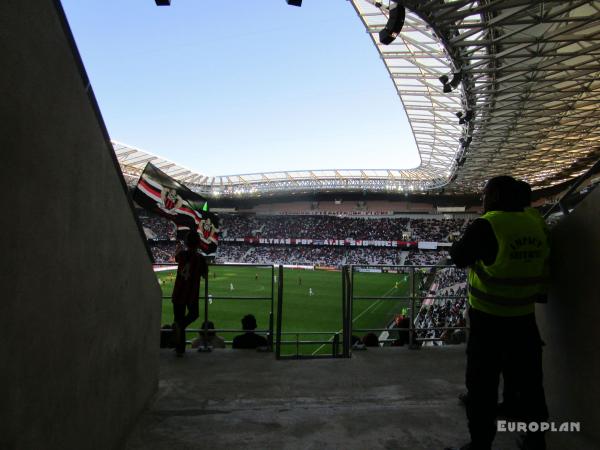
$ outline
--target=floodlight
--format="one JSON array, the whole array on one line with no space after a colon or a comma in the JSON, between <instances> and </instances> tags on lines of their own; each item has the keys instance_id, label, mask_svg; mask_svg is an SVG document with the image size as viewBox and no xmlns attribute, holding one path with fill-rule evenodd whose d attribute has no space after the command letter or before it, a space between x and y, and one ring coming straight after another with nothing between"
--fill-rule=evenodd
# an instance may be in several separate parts
<instances>
[{"instance_id":1,"label":"floodlight","mask_svg":"<svg viewBox=\"0 0 600 450\"><path fill-rule=\"evenodd\" d=\"M448 75L443 75L438 78L443 85L443 92L446 93L452 92L453 89L457 88L460 83L462 79L462 72L454 72L450 81ZM460 118L459 113L455 114Z\"/></svg>"},{"instance_id":2,"label":"floodlight","mask_svg":"<svg viewBox=\"0 0 600 450\"><path fill-rule=\"evenodd\" d=\"M453 72L453 77L451 81L450 82L451 87L455 89L456 88L457 88L460 83L462 79L462 73L460 72L455 72L454 74Z\"/></svg>"},{"instance_id":3,"label":"floodlight","mask_svg":"<svg viewBox=\"0 0 600 450\"><path fill-rule=\"evenodd\" d=\"M171 0L155 0L156 5L159 6L170 6Z\"/></svg>"},{"instance_id":4,"label":"floodlight","mask_svg":"<svg viewBox=\"0 0 600 450\"><path fill-rule=\"evenodd\" d=\"M405 19L405 10L404 5L396 3L395 1L390 3L388 20L384 28L379 33L379 39L381 44L388 45L394 41L402 29Z\"/></svg>"},{"instance_id":5,"label":"floodlight","mask_svg":"<svg viewBox=\"0 0 600 450\"><path fill-rule=\"evenodd\" d=\"M287 4L293 6L301 7L302 3L302 0L286 0Z\"/></svg>"}]
</instances>

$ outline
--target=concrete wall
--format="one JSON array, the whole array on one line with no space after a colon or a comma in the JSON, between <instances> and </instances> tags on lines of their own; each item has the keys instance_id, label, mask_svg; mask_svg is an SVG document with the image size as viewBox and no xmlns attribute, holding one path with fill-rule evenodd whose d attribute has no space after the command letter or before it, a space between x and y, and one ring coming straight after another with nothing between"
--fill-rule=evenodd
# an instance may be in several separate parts
<instances>
[{"instance_id":1,"label":"concrete wall","mask_svg":"<svg viewBox=\"0 0 600 450\"><path fill-rule=\"evenodd\" d=\"M157 389L160 294L149 257L107 139L107 133L90 97L59 6L48 0L3 0L0 5L0 183L4 201L0 221L0 289L0 449L118 449L137 417Z\"/></svg>"},{"instance_id":2,"label":"concrete wall","mask_svg":"<svg viewBox=\"0 0 600 450\"><path fill-rule=\"evenodd\" d=\"M543 338L547 344L544 350L544 369L546 393L552 419L559 421L581 421L582 434L553 434L548 438L557 442L558 448L600 448L600 373L600 189L595 189L571 214L556 225L552 232L552 260L553 282L548 304L537 308L538 320Z\"/></svg>"}]
</instances>

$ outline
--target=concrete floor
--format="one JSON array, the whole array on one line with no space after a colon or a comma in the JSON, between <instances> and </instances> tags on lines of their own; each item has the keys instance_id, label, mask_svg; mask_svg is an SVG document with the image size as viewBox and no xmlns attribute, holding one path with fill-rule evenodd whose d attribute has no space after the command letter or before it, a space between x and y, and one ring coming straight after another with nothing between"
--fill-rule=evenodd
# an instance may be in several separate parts
<instances>
[{"instance_id":1,"label":"concrete floor","mask_svg":"<svg viewBox=\"0 0 600 450\"><path fill-rule=\"evenodd\" d=\"M465 413L456 397L464 388L465 346L414 350L403 348L385 348L354 352L352 359L302 360L276 361L271 353L224 349L207 353L187 352L184 358L176 358L171 350L161 350L160 361L161 367L159 389L154 403L142 417L125 445L128 450L147 449L338 449L342 450L407 449L441 449L445 446L463 444L468 441ZM496 438L495 449L509 450L516 448L514 435L504 433Z\"/></svg>"}]
</instances>

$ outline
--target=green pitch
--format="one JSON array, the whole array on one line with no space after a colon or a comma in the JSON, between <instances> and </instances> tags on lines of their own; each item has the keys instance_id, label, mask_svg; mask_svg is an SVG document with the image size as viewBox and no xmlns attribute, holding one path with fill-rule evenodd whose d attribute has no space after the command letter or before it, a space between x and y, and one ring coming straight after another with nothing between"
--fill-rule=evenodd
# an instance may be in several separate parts
<instances>
[{"instance_id":1,"label":"green pitch","mask_svg":"<svg viewBox=\"0 0 600 450\"><path fill-rule=\"evenodd\" d=\"M296 354L307 355L332 353L331 340L335 333L342 331L342 281L340 272L317 271L285 269L283 284L282 341L292 341L282 347L282 354ZM208 280L209 292L208 319L214 322L217 329L240 330L242 316L252 313L257 318L258 330L268 330L271 307L271 293L273 287L275 300L273 304L273 323L276 324L276 312L277 282L272 283L271 269L247 267L211 266ZM409 300L394 300L385 298L410 295L409 278L406 274L376 273L354 273L354 296L385 297L379 300L355 300L353 304L353 329L385 328L402 309L409 306ZM175 271L156 272L165 297L170 297L175 279ZM171 324L173 320L171 300L164 297L162 307L162 324ZM204 301L202 297L200 304L200 318L188 328L199 328L204 319ZM227 342L242 331L223 331L219 333ZM317 340L325 342L313 344L297 344L297 341ZM363 337L368 331L354 331L355 336ZM195 338L197 333L188 331L187 340ZM264 297L264 300L242 299L248 297ZM201 287L201 296L204 296L204 281ZM324 334L306 334L306 332L318 332ZM223 297L239 297L237 300Z\"/></svg>"}]
</instances>

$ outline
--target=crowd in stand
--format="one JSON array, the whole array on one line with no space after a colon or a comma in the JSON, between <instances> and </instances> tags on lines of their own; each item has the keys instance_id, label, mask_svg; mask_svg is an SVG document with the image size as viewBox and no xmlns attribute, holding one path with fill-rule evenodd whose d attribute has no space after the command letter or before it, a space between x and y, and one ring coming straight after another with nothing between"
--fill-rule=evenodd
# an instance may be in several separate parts
<instances>
[{"instance_id":1,"label":"crowd in stand","mask_svg":"<svg viewBox=\"0 0 600 450\"><path fill-rule=\"evenodd\" d=\"M441 242L449 242L454 234L461 233L465 225L465 219L419 219L397 218L370 218L326 216L258 216L224 215L221 218L221 231L223 237L234 238L240 238L252 236L266 238L346 239L367 240L417 240Z\"/></svg>"},{"instance_id":2,"label":"crowd in stand","mask_svg":"<svg viewBox=\"0 0 600 450\"><path fill-rule=\"evenodd\" d=\"M164 263L175 263L175 256L176 242L154 242L150 246L155 263L161 264Z\"/></svg>"},{"instance_id":3,"label":"crowd in stand","mask_svg":"<svg viewBox=\"0 0 600 450\"><path fill-rule=\"evenodd\" d=\"M147 238L161 241L166 240L170 241L176 239L176 228L173 222L165 218L158 216L139 216L140 220L146 234Z\"/></svg>"},{"instance_id":4,"label":"crowd in stand","mask_svg":"<svg viewBox=\"0 0 600 450\"><path fill-rule=\"evenodd\" d=\"M406 240L414 237L441 242L450 240L453 234L460 233L466 222L462 219L439 220L435 219L378 218L341 217L327 216L255 216L223 215L221 222L221 236L237 238L250 236L270 238L344 239L348 238L367 240ZM346 264L362 265L379 264L399 265L403 264L418 265L435 265L446 260L448 253L442 250L420 250L412 249L408 251L392 247L305 246L255 245L235 243L221 241L217 253L216 263L230 262L260 264L315 265L337 267ZM172 222L157 216L141 215L140 219L148 237L155 260L159 263L172 262L174 258L176 230Z\"/></svg>"},{"instance_id":5,"label":"crowd in stand","mask_svg":"<svg viewBox=\"0 0 600 450\"><path fill-rule=\"evenodd\" d=\"M403 265L401 249L393 248L375 248L324 246L279 246L221 243L218 248L215 263L279 264L302 265L312 265L332 267L339 267L345 264L362 265ZM445 261L448 252L442 251L428 251L424 253L415 250L415 255L409 252L404 264L408 264L409 260L414 265L432 265ZM155 262L160 263L174 262L175 242L163 241L165 242L152 242L151 247Z\"/></svg>"},{"instance_id":6,"label":"crowd in stand","mask_svg":"<svg viewBox=\"0 0 600 450\"><path fill-rule=\"evenodd\" d=\"M346 252L346 257L345 264L362 265L369 265L373 264L378 265L384 264L395 265L402 265L401 252L397 249L389 248L357 248Z\"/></svg>"},{"instance_id":7,"label":"crowd in stand","mask_svg":"<svg viewBox=\"0 0 600 450\"><path fill-rule=\"evenodd\" d=\"M449 253L447 251L443 250L438 251L434 250L415 250L410 252L410 253L403 264L409 265L413 265L417 266L422 265L434 265L445 261L449 257Z\"/></svg>"},{"instance_id":8,"label":"crowd in stand","mask_svg":"<svg viewBox=\"0 0 600 450\"><path fill-rule=\"evenodd\" d=\"M461 295L459 294L454 294L455 290L459 287L466 285L466 272L464 269L452 268L445 268L437 271L434 281L438 286L438 289L449 295Z\"/></svg>"},{"instance_id":9,"label":"crowd in stand","mask_svg":"<svg viewBox=\"0 0 600 450\"><path fill-rule=\"evenodd\" d=\"M466 299L466 273L464 269L451 268L437 269L433 282L432 291L435 297L431 303L423 302L415 322L415 328L422 331L417 331L417 336L421 338L438 339L445 342L456 343L463 342L465 337L464 330L428 330L428 328L439 327L464 327L466 323L465 317Z\"/></svg>"},{"instance_id":10,"label":"crowd in stand","mask_svg":"<svg viewBox=\"0 0 600 450\"><path fill-rule=\"evenodd\" d=\"M411 227L411 238L416 241L423 241L446 242L451 241L456 234L462 234L466 224L464 219L414 219L410 221Z\"/></svg>"},{"instance_id":11,"label":"crowd in stand","mask_svg":"<svg viewBox=\"0 0 600 450\"><path fill-rule=\"evenodd\" d=\"M236 253L243 256L243 258L234 262L240 262L256 264L277 264L310 265L333 266L338 265L343 257L343 248L337 247L281 246L261 246L239 245L234 246L226 245L220 248L217 258L217 262L231 262L231 257L230 248Z\"/></svg>"},{"instance_id":12,"label":"crowd in stand","mask_svg":"<svg viewBox=\"0 0 600 450\"><path fill-rule=\"evenodd\" d=\"M378 264L401 265L401 253L398 249L390 248L335 247L323 246L254 246L246 244L221 244L216 259L216 263L235 262L257 264L274 264L311 265L334 267L339 267L344 264L365 265Z\"/></svg>"}]
</instances>

